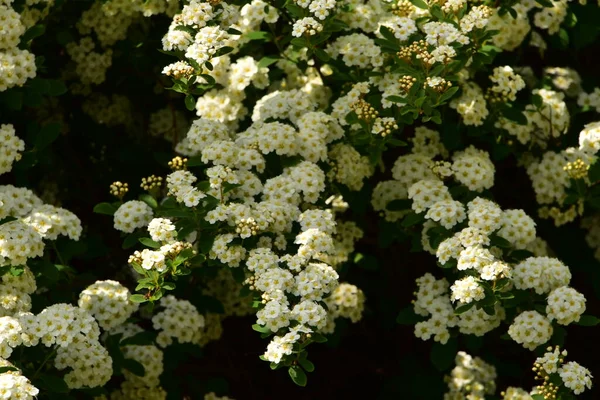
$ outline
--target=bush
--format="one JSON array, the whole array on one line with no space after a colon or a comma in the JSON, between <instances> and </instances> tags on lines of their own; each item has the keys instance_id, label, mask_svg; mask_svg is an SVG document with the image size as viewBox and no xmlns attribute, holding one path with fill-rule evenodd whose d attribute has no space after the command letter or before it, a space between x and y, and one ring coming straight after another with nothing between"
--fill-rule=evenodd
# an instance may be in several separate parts
<instances>
[{"instance_id":1,"label":"bush","mask_svg":"<svg viewBox=\"0 0 600 400\"><path fill-rule=\"evenodd\" d=\"M0 392L5 399L185 399L357 397L447 399L549 399L594 398L591 375L600 371L590 344L599 319L600 201L600 121L600 92L596 69L599 5L550 0L468 2L464 0L275 1L85 0L0 0Z\"/></svg>"}]
</instances>

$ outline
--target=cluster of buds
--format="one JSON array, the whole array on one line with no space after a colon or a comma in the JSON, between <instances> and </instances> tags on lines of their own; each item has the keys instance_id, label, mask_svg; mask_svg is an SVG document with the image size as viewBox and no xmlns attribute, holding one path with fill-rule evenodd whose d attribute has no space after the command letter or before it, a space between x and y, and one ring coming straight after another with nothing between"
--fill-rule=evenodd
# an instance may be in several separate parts
<instances>
[{"instance_id":1,"label":"cluster of buds","mask_svg":"<svg viewBox=\"0 0 600 400\"><path fill-rule=\"evenodd\" d=\"M236 233L240 235L241 238L246 238L257 235L259 230L259 227L257 223L252 217L240 219L236 226Z\"/></svg>"},{"instance_id":2,"label":"cluster of buds","mask_svg":"<svg viewBox=\"0 0 600 400\"><path fill-rule=\"evenodd\" d=\"M187 168L187 163L188 159L187 158L183 158L179 156L175 156L172 160L168 162L168 166L174 171L179 170L183 170Z\"/></svg>"},{"instance_id":3,"label":"cluster of buds","mask_svg":"<svg viewBox=\"0 0 600 400\"><path fill-rule=\"evenodd\" d=\"M123 183L119 181L114 181L110 186L110 194L122 200L123 198L127 193L129 189L127 183Z\"/></svg>"},{"instance_id":4,"label":"cluster of buds","mask_svg":"<svg viewBox=\"0 0 600 400\"><path fill-rule=\"evenodd\" d=\"M191 249L193 244L186 242L177 241L169 244L164 245L160 248L166 258L170 258L173 259L177 257L181 252L187 249ZM198 251L193 250L192 254L196 255Z\"/></svg>"},{"instance_id":5,"label":"cluster of buds","mask_svg":"<svg viewBox=\"0 0 600 400\"><path fill-rule=\"evenodd\" d=\"M162 186L163 182L163 178L159 176L152 175L150 176L142 179L140 187L146 191L150 191L154 189L158 189Z\"/></svg>"},{"instance_id":6,"label":"cluster of buds","mask_svg":"<svg viewBox=\"0 0 600 400\"><path fill-rule=\"evenodd\" d=\"M550 381L550 377L543 364L536 362L532 369L536 374L535 379L543 382L535 388L546 400L555 400L559 388L560 387ZM564 358L567 354L566 350L560 351L559 345L554 348L550 347L547 348L548 353L553 351L553 356L557 357L555 358L554 372L562 364L564 363Z\"/></svg>"},{"instance_id":7,"label":"cluster of buds","mask_svg":"<svg viewBox=\"0 0 600 400\"><path fill-rule=\"evenodd\" d=\"M429 65L433 64L435 60L427 49L428 47L427 43L423 40L419 40L414 42L407 46L403 46L397 53L398 57L411 64L413 55L418 59Z\"/></svg>"},{"instance_id":8,"label":"cluster of buds","mask_svg":"<svg viewBox=\"0 0 600 400\"><path fill-rule=\"evenodd\" d=\"M404 91L404 92L408 92L417 80L415 77L409 76L403 76L403 77L399 79L400 87L400 89Z\"/></svg>"},{"instance_id":9,"label":"cluster of buds","mask_svg":"<svg viewBox=\"0 0 600 400\"><path fill-rule=\"evenodd\" d=\"M184 61L179 61L166 66L163 70L162 73L175 79L190 78L194 73L194 68Z\"/></svg>"},{"instance_id":10,"label":"cluster of buds","mask_svg":"<svg viewBox=\"0 0 600 400\"><path fill-rule=\"evenodd\" d=\"M452 86L452 83L440 77L427 77L425 84L424 82L424 87L429 87L433 89L435 91L439 93L443 93L444 92Z\"/></svg>"},{"instance_id":11,"label":"cluster of buds","mask_svg":"<svg viewBox=\"0 0 600 400\"><path fill-rule=\"evenodd\" d=\"M374 125L373 129L374 133L381 135L382 137L386 137L394 131L400 128L399 127L396 122L393 118L385 117L387 118L377 118Z\"/></svg>"},{"instance_id":12,"label":"cluster of buds","mask_svg":"<svg viewBox=\"0 0 600 400\"><path fill-rule=\"evenodd\" d=\"M442 180L449 177L453 175L453 173L451 167L451 163L446 161L435 161L430 167L433 173L437 175Z\"/></svg>"},{"instance_id":13,"label":"cluster of buds","mask_svg":"<svg viewBox=\"0 0 600 400\"><path fill-rule=\"evenodd\" d=\"M392 13L395 15L402 17L406 17L410 15L413 11L414 7L410 1L406 0L399 0L398 2L391 5Z\"/></svg>"},{"instance_id":14,"label":"cluster of buds","mask_svg":"<svg viewBox=\"0 0 600 400\"><path fill-rule=\"evenodd\" d=\"M368 123L372 121L378 117L378 113L376 109L363 99L359 99L359 100L352 104L351 107L357 115L359 119L360 119Z\"/></svg>"},{"instance_id":15,"label":"cluster of buds","mask_svg":"<svg viewBox=\"0 0 600 400\"><path fill-rule=\"evenodd\" d=\"M589 164L585 163L582 159L579 158L573 162L569 162L565 165L563 169L567 172L570 177L574 179L583 179L588 176L588 171L590 167Z\"/></svg>"},{"instance_id":16,"label":"cluster of buds","mask_svg":"<svg viewBox=\"0 0 600 400\"><path fill-rule=\"evenodd\" d=\"M455 13L459 12L462 8L464 3L457 1L437 0L437 3L440 5L443 12L449 14Z\"/></svg>"},{"instance_id":17,"label":"cluster of buds","mask_svg":"<svg viewBox=\"0 0 600 400\"><path fill-rule=\"evenodd\" d=\"M255 290L255 287L256 277L253 275L245 279L244 284L247 284L250 290ZM264 294L263 295L264 297Z\"/></svg>"}]
</instances>

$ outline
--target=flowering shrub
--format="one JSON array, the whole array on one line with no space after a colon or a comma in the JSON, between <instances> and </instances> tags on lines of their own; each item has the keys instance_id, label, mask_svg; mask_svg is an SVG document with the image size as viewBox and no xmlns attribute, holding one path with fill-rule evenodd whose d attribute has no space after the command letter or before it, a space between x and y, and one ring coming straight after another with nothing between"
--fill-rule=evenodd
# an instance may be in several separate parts
<instances>
[{"instance_id":1,"label":"flowering shrub","mask_svg":"<svg viewBox=\"0 0 600 400\"><path fill-rule=\"evenodd\" d=\"M339 0L210 1L188 0L0 0L0 399L140 399L321 398L329 395L461 399L569 399L593 395L593 375L599 368L586 343L599 323L600 183L600 88L588 55L598 50L600 6L563 0Z\"/></svg>"}]
</instances>

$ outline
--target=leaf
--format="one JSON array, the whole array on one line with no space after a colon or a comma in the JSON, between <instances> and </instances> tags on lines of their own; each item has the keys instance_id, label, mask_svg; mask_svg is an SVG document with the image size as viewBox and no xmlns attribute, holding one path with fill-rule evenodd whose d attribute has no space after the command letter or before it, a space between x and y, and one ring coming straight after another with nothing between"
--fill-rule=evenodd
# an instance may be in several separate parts
<instances>
[{"instance_id":1,"label":"leaf","mask_svg":"<svg viewBox=\"0 0 600 400\"><path fill-rule=\"evenodd\" d=\"M194 156L188 158L187 167L201 166L205 164L202 161L202 156Z\"/></svg>"},{"instance_id":2,"label":"leaf","mask_svg":"<svg viewBox=\"0 0 600 400\"><path fill-rule=\"evenodd\" d=\"M38 150L42 150L56 140L60 134L61 130L61 123L50 123L41 128L36 137L34 141L34 145Z\"/></svg>"},{"instance_id":3,"label":"leaf","mask_svg":"<svg viewBox=\"0 0 600 400\"><path fill-rule=\"evenodd\" d=\"M213 56L213 58L221 56L229 53L233 51L234 50L233 47L227 46L225 46L218 49Z\"/></svg>"},{"instance_id":4,"label":"leaf","mask_svg":"<svg viewBox=\"0 0 600 400\"><path fill-rule=\"evenodd\" d=\"M147 331L142 331L130 337L124 339L120 341L120 346L133 345L151 345L155 344L155 341L157 336L157 332Z\"/></svg>"},{"instance_id":5,"label":"leaf","mask_svg":"<svg viewBox=\"0 0 600 400\"><path fill-rule=\"evenodd\" d=\"M544 7L548 8L552 8L554 7L552 2L549 0L535 0L535 2L543 6Z\"/></svg>"},{"instance_id":6,"label":"leaf","mask_svg":"<svg viewBox=\"0 0 600 400\"><path fill-rule=\"evenodd\" d=\"M396 318L396 323L402 325L406 325L410 326L415 324L421 321L421 318L414 311L413 306L408 306L401 310Z\"/></svg>"},{"instance_id":7,"label":"leaf","mask_svg":"<svg viewBox=\"0 0 600 400\"><path fill-rule=\"evenodd\" d=\"M229 28L227 31L228 34L235 35L242 35L242 32L234 28Z\"/></svg>"},{"instance_id":8,"label":"leaf","mask_svg":"<svg viewBox=\"0 0 600 400\"><path fill-rule=\"evenodd\" d=\"M47 374L42 374L39 378L42 384L40 386L44 389L50 392L59 393L68 393L69 389L66 383L62 378L55 376Z\"/></svg>"},{"instance_id":9,"label":"leaf","mask_svg":"<svg viewBox=\"0 0 600 400\"><path fill-rule=\"evenodd\" d=\"M261 58L257 65L257 67L258 69L265 68L277 62L281 58L277 57L267 56L262 58Z\"/></svg>"},{"instance_id":10,"label":"leaf","mask_svg":"<svg viewBox=\"0 0 600 400\"><path fill-rule=\"evenodd\" d=\"M327 338L323 335L319 333L313 332L311 335L311 340L314 342L319 343L323 343L327 342Z\"/></svg>"},{"instance_id":11,"label":"leaf","mask_svg":"<svg viewBox=\"0 0 600 400\"><path fill-rule=\"evenodd\" d=\"M418 214L414 212L412 212L409 214L402 220L401 225L403 227L410 227L420 223L424 222L425 218L423 212L422 214Z\"/></svg>"},{"instance_id":12,"label":"leaf","mask_svg":"<svg viewBox=\"0 0 600 400\"><path fill-rule=\"evenodd\" d=\"M176 284L172 282L165 282L161 287L162 289L167 290L174 290L176 288Z\"/></svg>"},{"instance_id":13,"label":"leaf","mask_svg":"<svg viewBox=\"0 0 600 400\"><path fill-rule=\"evenodd\" d=\"M466 312L472 308L475 304L475 302L470 302L472 303L465 304L458 307L454 310L455 315L459 315Z\"/></svg>"},{"instance_id":14,"label":"leaf","mask_svg":"<svg viewBox=\"0 0 600 400\"><path fill-rule=\"evenodd\" d=\"M501 248L509 248L513 247L511 243L506 239L502 237L495 234L491 234L493 235L490 235L490 244L491 246L495 246Z\"/></svg>"},{"instance_id":15,"label":"leaf","mask_svg":"<svg viewBox=\"0 0 600 400\"><path fill-rule=\"evenodd\" d=\"M268 32L264 31L252 31L254 32L249 32L245 34L245 37L250 40L270 40L272 35Z\"/></svg>"},{"instance_id":16,"label":"leaf","mask_svg":"<svg viewBox=\"0 0 600 400\"><path fill-rule=\"evenodd\" d=\"M48 89L48 94L52 96L59 96L66 93L67 92L67 88L64 82L60 80L54 80L48 79L50 80L47 80L49 88Z\"/></svg>"},{"instance_id":17,"label":"leaf","mask_svg":"<svg viewBox=\"0 0 600 400\"><path fill-rule=\"evenodd\" d=\"M192 111L195 109L196 103L195 99L194 99L193 95L189 94L185 96L185 104L186 108L190 111Z\"/></svg>"},{"instance_id":18,"label":"leaf","mask_svg":"<svg viewBox=\"0 0 600 400\"><path fill-rule=\"evenodd\" d=\"M253 324L252 327L252 329L258 332L263 333L268 333L272 332L270 328L266 327L266 326L264 327L258 324Z\"/></svg>"},{"instance_id":19,"label":"leaf","mask_svg":"<svg viewBox=\"0 0 600 400\"><path fill-rule=\"evenodd\" d=\"M138 241L148 247L152 248L157 249L161 247L160 243L156 242L155 241L151 239L146 237L141 237L143 238L139 238Z\"/></svg>"},{"instance_id":20,"label":"leaf","mask_svg":"<svg viewBox=\"0 0 600 400\"><path fill-rule=\"evenodd\" d=\"M330 60L330 56L329 55L325 50L318 48L314 48L314 52L317 57L320 60L324 62L328 62Z\"/></svg>"},{"instance_id":21,"label":"leaf","mask_svg":"<svg viewBox=\"0 0 600 400\"><path fill-rule=\"evenodd\" d=\"M517 109L513 107L505 107L502 112L504 116L505 117L509 120L510 120L520 125L527 125L527 119L523 113Z\"/></svg>"},{"instance_id":22,"label":"leaf","mask_svg":"<svg viewBox=\"0 0 600 400\"><path fill-rule=\"evenodd\" d=\"M379 30L379 32L384 38L393 43L397 43L397 39L391 29L387 27L382 25Z\"/></svg>"},{"instance_id":23,"label":"leaf","mask_svg":"<svg viewBox=\"0 0 600 400\"><path fill-rule=\"evenodd\" d=\"M590 181L592 184L598 182L596 181L600 181L600 161L596 161L595 163L591 165L588 171L588 177Z\"/></svg>"},{"instance_id":24,"label":"leaf","mask_svg":"<svg viewBox=\"0 0 600 400\"><path fill-rule=\"evenodd\" d=\"M426 2L422 0L409 0L412 4L419 8L427 10L429 8Z\"/></svg>"},{"instance_id":25,"label":"leaf","mask_svg":"<svg viewBox=\"0 0 600 400\"><path fill-rule=\"evenodd\" d=\"M148 194L143 194L139 196L139 200L143 201L145 203L151 207L151 208L156 209L158 206L158 204L155 198L152 196Z\"/></svg>"},{"instance_id":26,"label":"leaf","mask_svg":"<svg viewBox=\"0 0 600 400\"><path fill-rule=\"evenodd\" d=\"M437 104L439 105L440 104L448 100L460 89L458 86L454 86L454 87L449 88L440 98Z\"/></svg>"},{"instance_id":27,"label":"leaf","mask_svg":"<svg viewBox=\"0 0 600 400\"><path fill-rule=\"evenodd\" d=\"M299 386L303 387L306 386L307 381L307 377L306 374L303 369L297 366L293 366L288 369L288 372L293 382Z\"/></svg>"},{"instance_id":28,"label":"leaf","mask_svg":"<svg viewBox=\"0 0 600 400\"><path fill-rule=\"evenodd\" d=\"M113 216L117 209L114 205L110 203L104 202L105 203L100 203L95 206L94 205L93 211L94 213L108 215L109 215Z\"/></svg>"},{"instance_id":29,"label":"leaf","mask_svg":"<svg viewBox=\"0 0 600 400\"><path fill-rule=\"evenodd\" d=\"M313 372L315 369L315 367L313 363L307 359L305 358L300 358L298 361L301 367L307 371L308 372Z\"/></svg>"},{"instance_id":30,"label":"leaf","mask_svg":"<svg viewBox=\"0 0 600 400\"><path fill-rule=\"evenodd\" d=\"M0 374L2 374L8 372L15 371L19 371L19 369L15 367L11 366L3 366L5 367L0 367Z\"/></svg>"},{"instance_id":31,"label":"leaf","mask_svg":"<svg viewBox=\"0 0 600 400\"><path fill-rule=\"evenodd\" d=\"M138 303L143 303L147 301L148 301L144 295L138 294L132 294L129 299L131 302Z\"/></svg>"},{"instance_id":32,"label":"leaf","mask_svg":"<svg viewBox=\"0 0 600 400\"><path fill-rule=\"evenodd\" d=\"M433 344L430 356L431 361L436 368L441 372L448 370L453 364L457 351L457 343L455 339L451 339L444 345L440 344L442 343L436 342Z\"/></svg>"},{"instance_id":33,"label":"leaf","mask_svg":"<svg viewBox=\"0 0 600 400\"><path fill-rule=\"evenodd\" d=\"M31 40L44 34L45 32L45 26L41 24L39 24L30 28L21 36L20 41L20 45L27 45Z\"/></svg>"},{"instance_id":34,"label":"leaf","mask_svg":"<svg viewBox=\"0 0 600 400\"><path fill-rule=\"evenodd\" d=\"M600 322L600 318L590 315L582 315L579 321L575 324L582 326L595 326L599 324Z\"/></svg>"},{"instance_id":35,"label":"leaf","mask_svg":"<svg viewBox=\"0 0 600 400\"><path fill-rule=\"evenodd\" d=\"M24 266L22 265L18 265L20 266L11 266L10 271L11 275L15 276L19 276L23 274L24 272Z\"/></svg>"},{"instance_id":36,"label":"leaf","mask_svg":"<svg viewBox=\"0 0 600 400\"><path fill-rule=\"evenodd\" d=\"M122 366L134 374L141 377L145 375L145 369L143 365L139 362L133 359L129 359L127 358L123 360Z\"/></svg>"},{"instance_id":37,"label":"leaf","mask_svg":"<svg viewBox=\"0 0 600 400\"><path fill-rule=\"evenodd\" d=\"M408 102L408 98L406 97L399 96L395 95L390 95L392 96L387 96L385 99L388 101L395 103L404 104Z\"/></svg>"}]
</instances>

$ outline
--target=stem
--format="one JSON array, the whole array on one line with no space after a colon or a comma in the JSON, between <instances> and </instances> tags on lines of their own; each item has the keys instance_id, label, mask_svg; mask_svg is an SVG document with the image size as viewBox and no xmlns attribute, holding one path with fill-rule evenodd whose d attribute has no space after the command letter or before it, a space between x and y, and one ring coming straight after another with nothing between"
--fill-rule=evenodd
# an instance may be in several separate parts
<instances>
[{"instance_id":1,"label":"stem","mask_svg":"<svg viewBox=\"0 0 600 400\"><path fill-rule=\"evenodd\" d=\"M58 250L54 241L52 241L52 247L54 250L61 265L66 265L59 251Z\"/></svg>"},{"instance_id":2,"label":"stem","mask_svg":"<svg viewBox=\"0 0 600 400\"><path fill-rule=\"evenodd\" d=\"M32 378L33 381L36 377L37 377L41 370L44 366L49 360L52 356L56 354L57 350L57 347L55 347L45 358L42 363L35 372Z\"/></svg>"}]
</instances>

